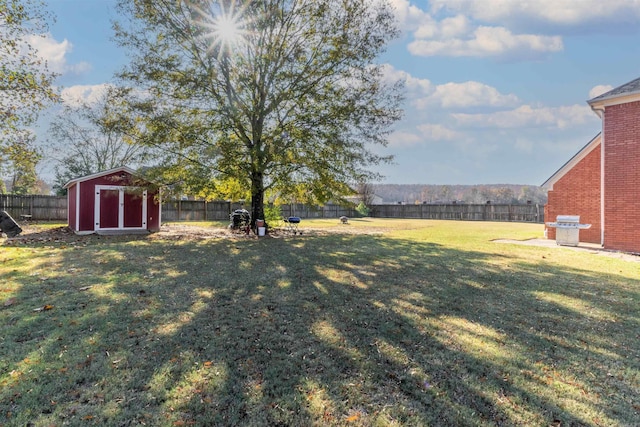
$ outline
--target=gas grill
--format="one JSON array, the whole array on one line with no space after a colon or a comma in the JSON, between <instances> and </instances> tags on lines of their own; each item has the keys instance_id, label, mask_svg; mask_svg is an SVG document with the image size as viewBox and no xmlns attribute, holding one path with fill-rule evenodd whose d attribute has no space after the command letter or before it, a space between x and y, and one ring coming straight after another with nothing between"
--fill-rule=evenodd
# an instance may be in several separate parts
<instances>
[{"instance_id":1,"label":"gas grill","mask_svg":"<svg viewBox=\"0 0 640 427\"><path fill-rule=\"evenodd\" d=\"M591 224L584 224L580 223L580 216L576 215L558 215L556 218L556 222L547 223L547 226L556 229L556 242L558 245L569 246L577 246L579 242L579 233L580 229L587 229L591 227Z\"/></svg>"}]
</instances>

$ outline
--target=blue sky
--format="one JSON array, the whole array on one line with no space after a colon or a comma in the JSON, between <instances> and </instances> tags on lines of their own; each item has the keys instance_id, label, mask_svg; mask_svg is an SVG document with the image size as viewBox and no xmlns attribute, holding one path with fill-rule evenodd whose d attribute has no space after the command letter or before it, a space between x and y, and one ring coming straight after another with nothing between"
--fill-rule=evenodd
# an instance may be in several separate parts
<instances>
[{"instance_id":1,"label":"blue sky","mask_svg":"<svg viewBox=\"0 0 640 427\"><path fill-rule=\"evenodd\" d=\"M378 151L395 155L394 164L381 166L378 170L386 176L384 183L412 184L495 184L504 183L540 185L594 136L601 128L600 120L588 107L586 100L640 76L640 1L632 0L456 0L390 0L395 7L402 36L390 44L380 60L386 66L388 78L401 78L406 80L405 117L396 124L387 147ZM111 20L118 18L114 0L49 0L48 7L58 18L47 37L39 41L39 50L53 69L62 74L57 81L67 102L95 97L126 60L126 56L112 40ZM44 138L46 120L40 120L39 139ZM50 165L44 164L42 172L45 176Z\"/></svg>"}]
</instances>

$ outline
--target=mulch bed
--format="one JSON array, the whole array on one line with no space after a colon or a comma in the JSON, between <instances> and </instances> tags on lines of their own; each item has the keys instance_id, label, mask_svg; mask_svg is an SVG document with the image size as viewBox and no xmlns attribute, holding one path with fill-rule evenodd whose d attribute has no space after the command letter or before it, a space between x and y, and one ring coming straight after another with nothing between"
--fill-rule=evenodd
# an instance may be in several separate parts
<instances>
[{"instance_id":1,"label":"mulch bed","mask_svg":"<svg viewBox=\"0 0 640 427\"><path fill-rule=\"evenodd\" d=\"M35 224L22 225L23 232L19 235L12 238L0 237L0 245L9 246L29 245L43 243L55 243L76 244L87 243L91 241L117 237L166 240L192 240L215 239L259 239L254 233L247 234L243 232L224 228L214 228L177 224L163 225L160 231L146 235L130 235L104 236L95 234L83 235L77 235L67 226L45 229ZM346 225L341 225L334 228L326 228L318 229L301 227L299 234L295 235L281 228L271 228L266 238L298 238L306 236L318 236L334 234L382 234L381 230L374 231L362 228L351 227Z\"/></svg>"}]
</instances>

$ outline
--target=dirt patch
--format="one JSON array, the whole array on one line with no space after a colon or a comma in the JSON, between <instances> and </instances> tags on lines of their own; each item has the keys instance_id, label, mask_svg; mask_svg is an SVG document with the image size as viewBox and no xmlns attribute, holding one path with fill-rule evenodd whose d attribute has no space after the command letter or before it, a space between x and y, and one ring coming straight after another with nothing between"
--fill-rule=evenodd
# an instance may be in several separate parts
<instances>
[{"instance_id":1,"label":"dirt patch","mask_svg":"<svg viewBox=\"0 0 640 427\"><path fill-rule=\"evenodd\" d=\"M23 232L18 236L11 238L0 239L0 243L7 246L16 245L47 243L60 243L73 244L86 243L97 240L110 239L135 239L174 240L225 239L250 238L254 235L249 235L224 228L212 228L183 225L163 225L159 232L148 234L128 234L124 233L120 234L100 235L96 234L82 235L77 235L68 227L44 228L37 225L27 225L23 227Z\"/></svg>"},{"instance_id":2,"label":"dirt patch","mask_svg":"<svg viewBox=\"0 0 640 427\"><path fill-rule=\"evenodd\" d=\"M81 236L75 235L69 227L43 228L37 225L28 224L30 225L21 225L22 233L16 237L0 239L0 242L6 246L28 244L47 243L51 242L58 243L66 243L77 242L87 236Z\"/></svg>"},{"instance_id":3,"label":"dirt patch","mask_svg":"<svg viewBox=\"0 0 640 427\"><path fill-rule=\"evenodd\" d=\"M234 239L259 238L253 233L246 234L244 231L231 230L227 228L214 228L194 226L186 224L171 224L162 226L160 232L150 235L151 238L164 239L196 239L227 238ZM267 238L290 238L308 236L318 236L334 234L338 234L379 235L384 233L379 229L373 231L365 228L344 226L337 226L329 228L312 228L300 227L298 231L295 235L285 228L278 227L270 228L268 233Z\"/></svg>"},{"instance_id":4,"label":"dirt patch","mask_svg":"<svg viewBox=\"0 0 640 427\"><path fill-rule=\"evenodd\" d=\"M162 225L159 232L153 233L148 236L153 239L166 240L166 239L173 240L186 239L186 240L209 239L223 239L246 238L252 237L252 233L248 235L241 231L237 231L226 228L222 228L204 227L179 224L171 224L169 225Z\"/></svg>"},{"instance_id":5,"label":"dirt patch","mask_svg":"<svg viewBox=\"0 0 640 427\"><path fill-rule=\"evenodd\" d=\"M57 243L76 244L109 238L145 239L160 240L192 240L215 239L257 239L258 237L253 233L246 234L245 232L218 227L217 228L196 226L185 224L175 224L163 225L159 232L149 234L135 235L122 234L118 235L102 236L94 234L86 235L77 235L68 227L45 228L37 224L27 224L22 226L23 232L18 236L12 238L0 237L0 245L8 246L47 243ZM305 228L301 227L296 235L283 228L271 228L266 238L293 238L307 236L319 236L335 234L378 235L384 234L382 229L373 230L359 227L353 227L346 225L340 225L329 228Z\"/></svg>"}]
</instances>

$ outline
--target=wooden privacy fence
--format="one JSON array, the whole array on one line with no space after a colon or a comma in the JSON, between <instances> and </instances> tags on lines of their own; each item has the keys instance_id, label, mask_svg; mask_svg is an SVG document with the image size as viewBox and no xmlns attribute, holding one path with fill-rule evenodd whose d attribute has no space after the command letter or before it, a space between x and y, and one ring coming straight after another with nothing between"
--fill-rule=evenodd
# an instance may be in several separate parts
<instances>
[{"instance_id":1,"label":"wooden privacy fence","mask_svg":"<svg viewBox=\"0 0 640 427\"><path fill-rule=\"evenodd\" d=\"M479 221L528 222L544 223L544 208L538 204L522 205L496 204L436 204L406 205L394 204L392 205L373 205L370 209L370 216L381 218L408 218ZM0 194L0 209L6 211L16 220L24 219L58 221L67 221L67 197L34 195L22 196ZM229 214L236 209L243 208L242 204L223 201L206 202L202 201L171 200L162 202L162 221L194 221L229 220ZM332 204L321 206L309 206L301 204L280 205L282 217L297 216L303 218L339 218L340 216L357 217L355 209Z\"/></svg>"},{"instance_id":2,"label":"wooden privacy fence","mask_svg":"<svg viewBox=\"0 0 640 427\"><path fill-rule=\"evenodd\" d=\"M162 207L162 221L197 221L220 220L229 220L230 213L237 209L244 208L249 210L249 207L242 204L223 201L215 201L211 202L201 201L187 201L180 200L176 201L164 201ZM331 204L319 207L309 206L301 204L280 205L282 217L297 216L304 218L338 218L343 215L353 217L357 215L354 209Z\"/></svg>"},{"instance_id":3,"label":"wooden privacy fence","mask_svg":"<svg viewBox=\"0 0 640 427\"><path fill-rule=\"evenodd\" d=\"M283 217L297 216L303 218L338 218L342 216L353 217L357 217L358 215L354 208L350 208L338 205L330 204L322 206L309 206L301 204L292 204L288 205L280 205L281 211Z\"/></svg>"},{"instance_id":4,"label":"wooden privacy fence","mask_svg":"<svg viewBox=\"0 0 640 427\"><path fill-rule=\"evenodd\" d=\"M0 209L7 211L16 221L25 219L55 221L62 220L67 221L67 197L39 195L22 195L0 194Z\"/></svg>"},{"instance_id":5,"label":"wooden privacy fence","mask_svg":"<svg viewBox=\"0 0 640 427\"><path fill-rule=\"evenodd\" d=\"M171 201L162 201L162 221L202 221L229 220L229 215L232 210L238 209L241 205L223 201L208 202L204 201L175 200Z\"/></svg>"},{"instance_id":6,"label":"wooden privacy fence","mask_svg":"<svg viewBox=\"0 0 640 427\"><path fill-rule=\"evenodd\" d=\"M544 223L544 210L542 206L535 204L518 205L504 204L437 204L403 205L394 205L375 205L371 207L370 216L381 218L408 218L454 220L479 221L528 222Z\"/></svg>"},{"instance_id":7,"label":"wooden privacy fence","mask_svg":"<svg viewBox=\"0 0 640 427\"><path fill-rule=\"evenodd\" d=\"M27 219L36 220L67 221L67 196L17 195L10 195L0 194L0 209L7 211L15 220ZM215 201L211 202L183 200L170 200L162 202L162 221L207 221L218 220L227 221L231 212L244 206L243 204L225 201ZM320 207L307 206L300 204L291 205L281 205L282 216L298 216L304 218L337 218L343 215L353 217L357 215L354 209L331 204Z\"/></svg>"}]
</instances>

